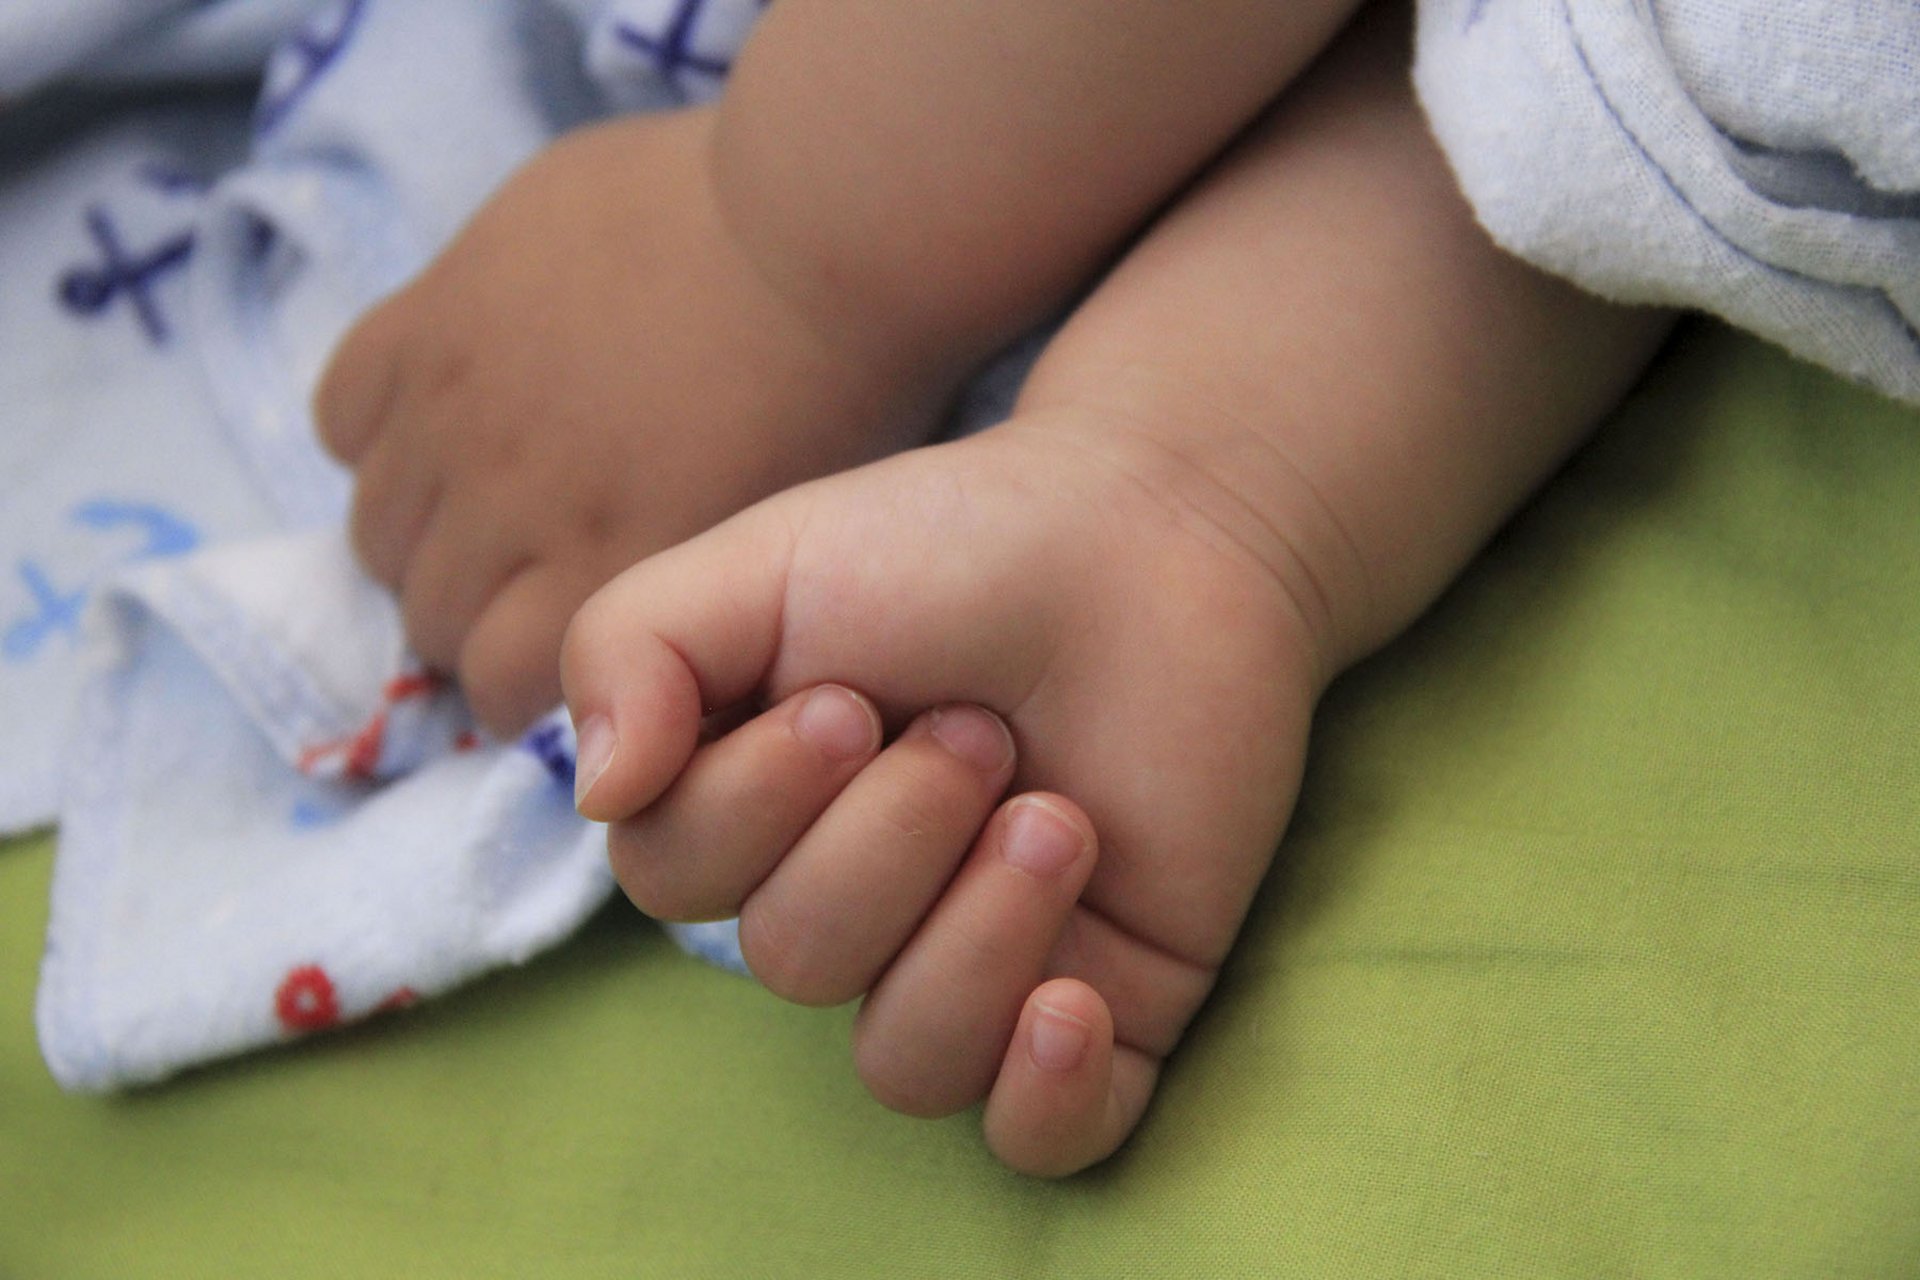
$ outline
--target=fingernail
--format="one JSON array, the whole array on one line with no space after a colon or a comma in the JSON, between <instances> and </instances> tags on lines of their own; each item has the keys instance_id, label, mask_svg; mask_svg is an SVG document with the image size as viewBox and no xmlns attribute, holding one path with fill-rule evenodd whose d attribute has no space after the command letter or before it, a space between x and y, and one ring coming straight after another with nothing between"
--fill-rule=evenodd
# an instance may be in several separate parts
<instances>
[{"instance_id":1,"label":"fingernail","mask_svg":"<svg viewBox=\"0 0 1920 1280\"><path fill-rule=\"evenodd\" d=\"M844 760L867 755L877 747L880 736L880 725L877 717L862 700L844 687L824 684L813 691L799 709L793 723L794 733L833 759Z\"/></svg>"},{"instance_id":2,"label":"fingernail","mask_svg":"<svg viewBox=\"0 0 1920 1280\"><path fill-rule=\"evenodd\" d=\"M1043 1070L1056 1073L1066 1073L1076 1068L1084 1058L1091 1038L1091 1027L1079 1019L1041 1003L1036 1006L1031 1029L1029 1053L1034 1063Z\"/></svg>"},{"instance_id":3,"label":"fingernail","mask_svg":"<svg viewBox=\"0 0 1920 1280\"><path fill-rule=\"evenodd\" d=\"M935 709L929 716L929 730L948 750L986 774L997 774L1012 760L1014 746L1010 732L999 718L978 707L963 704Z\"/></svg>"},{"instance_id":4,"label":"fingernail","mask_svg":"<svg viewBox=\"0 0 1920 1280\"><path fill-rule=\"evenodd\" d=\"M603 714L595 713L578 726L576 733L577 747L575 771L575 798L577 807L585 800L610 763L616 747L616 737L610 720Z\"/></svg>"},{"instance_id":5,"label":"fingernail","mask_svg":"<svg viewBox=\"0 0 1920 1280\"><path fill-rule=\"evenodd\" d=\"M1023 798L1009 807L1002 843L1002 854L1007 862L1035 877L1046 878L1060 874L1086 850L1086 840L1081 831L1045 802L1034 798Z\"/></svg>"}]
</instances>

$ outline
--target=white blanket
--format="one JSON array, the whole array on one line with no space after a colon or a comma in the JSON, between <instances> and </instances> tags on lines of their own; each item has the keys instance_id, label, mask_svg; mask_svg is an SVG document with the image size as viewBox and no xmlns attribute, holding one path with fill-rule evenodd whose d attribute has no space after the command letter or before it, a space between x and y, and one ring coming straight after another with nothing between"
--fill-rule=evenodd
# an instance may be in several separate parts
<instances>
[{"instance_id":1,"label":"white blanket","mask_svg":"<svg viewBox=\"0 0 1920 1280\"><path fill-rule=\"evenodd\" d=\"M1920 47L1920 4L1898 0L1423 0L1415 78L1429 117L1478 216L1501 245L1612 299L1703 308L1891 395L1920 401Z\"/></svg>"}]
</instances>

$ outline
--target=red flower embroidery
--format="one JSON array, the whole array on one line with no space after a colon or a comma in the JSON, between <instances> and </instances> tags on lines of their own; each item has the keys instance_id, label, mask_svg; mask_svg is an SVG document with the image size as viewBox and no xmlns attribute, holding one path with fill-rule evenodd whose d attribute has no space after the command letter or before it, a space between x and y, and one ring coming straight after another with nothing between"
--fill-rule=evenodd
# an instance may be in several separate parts
<instances>
[{"instance_id":1,"label":"red flower embroidery","mask_svg":"<svg viewBox=\"0 0 1920 1280\"><path fill-rule=\"evenodd\" d=\"M338 1024L340 1015L336 993L333 984L323 969L316 965L307 965L296 968L289 973L275 993L275 1012L283 1027L291 1033L304 1033L328 1029Z\"/></svg>"}]
</instances>

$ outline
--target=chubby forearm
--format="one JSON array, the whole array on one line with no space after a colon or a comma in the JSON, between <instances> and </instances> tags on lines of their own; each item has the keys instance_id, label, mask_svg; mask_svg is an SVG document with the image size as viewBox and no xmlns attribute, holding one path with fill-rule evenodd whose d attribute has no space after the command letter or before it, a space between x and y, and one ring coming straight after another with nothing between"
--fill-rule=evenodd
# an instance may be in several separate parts
<instances>
[{"instance_id":1,"label":"chubby forearm","mask_svg":"<svg viewBox=\"0 0 1920 1280\"><path fill-rule=\"evenodd\" d=\"M1323 47L1354 6L1353 0L1205 0L1204 4L1146 0L975 0L962 4L905 4L892 0L780 0L764 18L737 63L715 121L713 162L717 196L733 231L779 287L835 323L867 324L952 353L975 354L1055 307L1088 279L1147 216L1221 148Z\"/></svg>"},{"instance_id":2,"label":"chubby forearm","mask_svg":"<svg viewBox=\"0 0 1920 1280\"><path fill-rule=\"evenodd\" d=\"M1047 404L1065 397L1110 403L1109 432L1150 436L1153 454L1169 460L1168 485L1187 469L1207 478L1183 494L1242 546L1267 559L1313 619L1330 674L1393 636L1438 594L1469 557L1630 386L1672 323L1669 313L1607 305L1500 252L1471 218L1408 86L1405 10L1388 3L1363 14L1327 57L1138 247L1076 314L1030 380L1023 410L1044 420Z\"/></svg>"}]
</instances>

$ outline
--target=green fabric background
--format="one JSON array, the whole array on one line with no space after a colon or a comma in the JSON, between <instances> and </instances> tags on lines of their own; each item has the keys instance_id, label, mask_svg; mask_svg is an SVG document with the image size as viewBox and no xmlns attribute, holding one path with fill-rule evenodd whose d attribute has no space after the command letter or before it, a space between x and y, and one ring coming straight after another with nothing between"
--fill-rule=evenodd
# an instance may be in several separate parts
<instances>
[{"instance_id":1,"label":"green fabric background","mask_svg":"<svg viewBox=\"0 0 1920 1280\"><path fill-rule=\"evenodd\" d=\"M1920 418L1711 325L1690 325L1627 408L1413 633L1338 686L1323 708L1301 811L1240 946L1137 1138L1107 1166L1059 1185L1022 1181L988 1160L973 1115L930 1124L893 1117L865 1099L846 1064L847 1014L800 1011L681 956L626 909L609 910L560 950L434 1005L120 1098L63 1097L38 1063L29 1022L52 851L44 838L0 848L0 1276L19 1277L1130 1275L1357 1277L1890 1277L1920 1275L1920 453Z\"/></svg>"}]
</instances>

